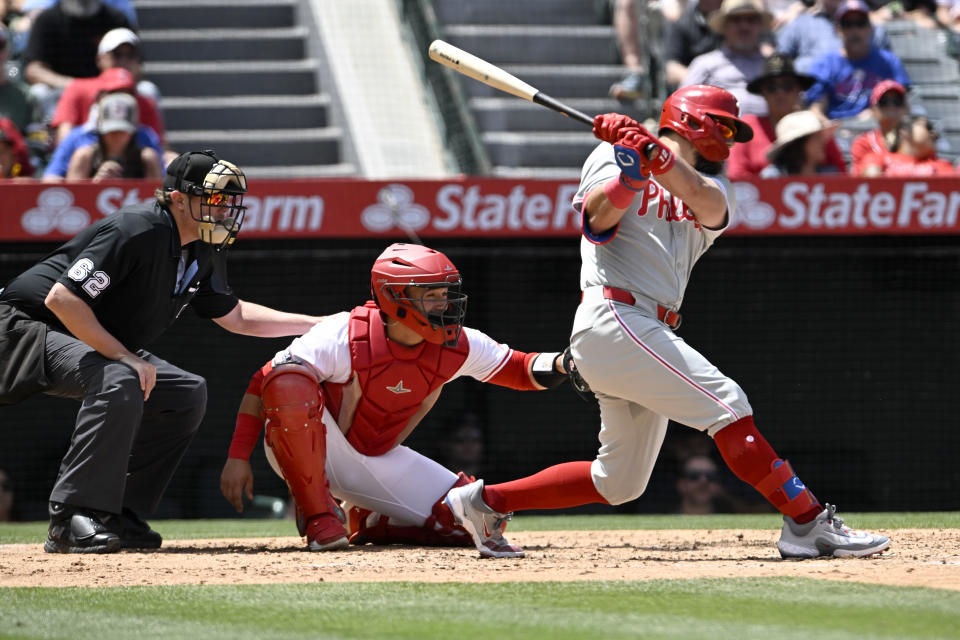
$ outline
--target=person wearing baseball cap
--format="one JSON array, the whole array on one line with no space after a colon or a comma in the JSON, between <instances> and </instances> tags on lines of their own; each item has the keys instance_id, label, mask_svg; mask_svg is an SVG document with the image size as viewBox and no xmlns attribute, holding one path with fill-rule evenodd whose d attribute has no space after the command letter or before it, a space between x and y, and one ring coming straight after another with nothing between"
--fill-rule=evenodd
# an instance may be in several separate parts
<instances>
[{"instance_id":1,"label":"person wearing baseball cap","mask_svg":"<svg viewBox=\"0 0 960 640\"><path fill-rule=\"evenodd\" d=\"M763 34L768 31L772 22L772 15L766 8L764 0L724 0L719 8L708 16L708 25L716 32L723 36L723 45L717 49L696 57L691 62L681 86L702 85L711 85L730 91L738 100L741 115L750 114L765 115L767 106L759 96L749 93L746 89L747 84L762 73L764 57L760 47Z\"/></svg>"},{"instance_id":2,"label":"person wearing baseball cap","mask_svg":"<svg viewBox=\"0 0 960 640\"><path fill-rule=\"evenodd\" d=\"M159 156L156 151L148 146L140 146L136 140L138 120L137 100L128 93L106 93L97 104L97 139L95 143L78 148L71 157L66 176L67 180L88 179L98 182L106 179L127 178L142 178L159 179L162 175Z\"/></svg>"},{"instance_id":3,"label":"person wearing baseball cap","mask_svg":"<svg viewBox=\"0 0 960 640\"><path fill-rule=\"evenodd\" d=\"M761 177L766 178L800 175L809 175L840 172L826 164L827 157L826 148L827 142L832 138L838 127L836 123L826 122L817 114L810 110L801 110L785 115L776 125L776 139L765 155L770 163L761 173Z\"/></svg>"},{"instance_id":4,"label":"person wearing baseball cap","mask_svg":"<svg viewBox=\"0 0 960 640\"><path fill-rule=\"evenodd\" d=\"M884 79L893 79L905 87L910 87L910 81L901 61L894 53L875 47L872 42L872 29L869 7L861 0L843 0L837 9L836 16L841 35L842 49L824 54L811 64L809 72L817 81L807 93L806 98L812 109L830 119L850 118L858 115L869 106L870 97L874 86Z\"/></svg>"},{"instance_id":5,"label":"person wearing baseball cap","mask_svg":"<svg viewBox=\"0 0 960 640\"><path fill-rule=\"evenodd\" d=\"M768 116L748 114L743 117L754 129L754 138L748 142L736 145L731 150L726 167L726 175L731 180L742 180L759 177L761 173L770 163L766 153L776 138L775 127L785 116L801 109L803 105L803 92L811 87L815 81L812 76L796 72L790 56L776 52L765 60L763 73L747 85L747 90L764 98L768 108ZM842 151L831 137L827 145L827 164L833 166L837 172L846 173L846 166Z\"/></svg>"},{"instance_id":6,"label":"person wearing baseball cap","mask_svg":"<svg viewBox=\"0 0 960 640\"><path fill-rule=\"evenodd\" d=\"M807 72L813 61L827 53L841 49L843 45L839 34L836 13L843 0L817 0L807 8L776 32L776 45L777 51L793 57L795 66L799 71ZM882 25L875 25L872 34L873 45L879 49L892 50L890 39Z\"/></svg>"},{"instance_id":7,"label":"person wearing baseball cap","mask_svg":"<svg viewBox=\"0 0 960 640\"><path fill-rule=\"evenodd\" d=\"M868 177L882 176L891 177L909 177L954 176L957 172L952 163L937 156L936 145L939 134L936 126L924 114L905 115L897 124L890 152L870 153L861 160L861 175Z\"/></svg>"},{"instance_id":8,"label":"person wearing baseball cap","mask_svg":"<svg viewBox=\"0 0 960 640\"><path fill-rule=\"evenodd\" d=\"M876 85L871 92L870 103L873 117L877 123L877 128L863 133L854 138L851 145L851 156L852 160L851 173L862 176L864 168L863 161L868 155L881 155L891 152L896 143L897 128L903 117L909 114L910 110L906 88L894 80L884 80Z\"/></svg>"},{"instance_id":9,"label":"person wearing baseball cap","mask_svg":"<svg viewBox=\"0 0 960 640\"><path fill-rule=\"evenodd\" d=\"M235 239L242 222L247 181L241 169L210 151L193 151L177 156L153 201L131 204L97 220L12 281L0 293L0 404L13 404L35 394L45 393L79 400L79 410L49 500L50 523L44 550L51 553L110 553L125 549L160 548L163 538L140 517L155 510L203 418L207 401L207 381L166 361L147 350L188 307L232 333L261 337L298 336L311 329L321 317L283 312L238 298L228 283L225 248Z\"/></svg>"},{"instance_id":10,"label":"person wearing baseball cap","mask_svg":"<svg viewBox=\"0 0 960 640\"><path fill-rule=\"evenodd\" d=\"M165 134L164 121L155 98L159 93L151 82L139 80L140 66L138 48L139 38L127 28L118 28L110 31L101 38L97 64L101 70L98 76L91 78L76 79L67 86L58 102L50 124L56 131L56 141L62 141L73 128L88 122L96 122L96 113L92 110L100 94L123 91L136 96L142 124L153 129L163 145ZM141 87L145 87L149 95L143 95L140 91Z\"/></svg>"}]
</instances>

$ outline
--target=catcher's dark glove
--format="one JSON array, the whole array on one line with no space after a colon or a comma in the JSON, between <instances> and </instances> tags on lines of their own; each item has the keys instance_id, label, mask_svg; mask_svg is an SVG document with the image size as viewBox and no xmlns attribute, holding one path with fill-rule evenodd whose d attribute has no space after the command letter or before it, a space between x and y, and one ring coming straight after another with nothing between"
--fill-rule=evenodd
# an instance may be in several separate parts
<instances>
[{"instance_id":1,"label":"catcher's dark glove","mask_svg":"<svg viewBox=\"0 0 960 640\"><path fill-rule=\"evenodd\" d=\"M562 365L567 374L569 381L578 395L586 402L590 402L594 399L591 389L579 373L577 369L571 353L569 345L562 353Z\"/></svg>"}]
</instances>

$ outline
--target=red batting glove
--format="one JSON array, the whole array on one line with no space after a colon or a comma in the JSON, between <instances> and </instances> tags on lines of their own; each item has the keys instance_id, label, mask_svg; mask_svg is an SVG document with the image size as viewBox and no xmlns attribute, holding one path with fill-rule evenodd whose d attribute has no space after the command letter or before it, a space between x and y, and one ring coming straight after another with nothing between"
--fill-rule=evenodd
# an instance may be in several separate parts
<instances>
[{"instance_id":1,"label":"red batting glove","mask_svg":"<svg viewBox=\"0 0 960 640\"><path fill-rule=\"evenodd\" d=\"M618 140L622 134L624 129L642 127L639 123L625 115L614 113L608 113L595 116L593 123L593 134L599 139L612 144Z\"/></svg>"},{"instance_id":2,"label":"red batting glove","mask_svg":"<svg viewBox=\"0 0 960 640\"><path fill-rule=\"evenodd\" d=\"M663 144L642 126L637 129L626 129L615 144L637 150L640 157L640 171L644 176L655 175L660 175L670 170L675 165L675 156L671 150Z\"/></svg>"}]
</instances>

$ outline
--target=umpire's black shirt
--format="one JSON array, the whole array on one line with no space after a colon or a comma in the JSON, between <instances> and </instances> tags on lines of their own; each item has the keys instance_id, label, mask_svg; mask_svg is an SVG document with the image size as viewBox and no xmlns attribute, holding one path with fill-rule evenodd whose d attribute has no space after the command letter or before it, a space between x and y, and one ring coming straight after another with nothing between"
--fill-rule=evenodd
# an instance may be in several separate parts
<instances>
[{"instance_id":1,"label":"umpire's black shirt","mask_svg":"<svg viewBox=\"0 0 960 640\"><path fill-rule=\"evenodd\" d=\"M226 281L225 251L216 251L212 245L197 240L182 248L173 215L157 203L145 203L125 207L90 226L9 283L0 295L0 302L8 303L59 331L68 332L43 302L54 283L60 282L89 305L103 327L131 351L145 347L162 334L187 304L191 304L199 316L207 318L221 317L231 311L238 301Z\"/></svg>"}]
</instances>

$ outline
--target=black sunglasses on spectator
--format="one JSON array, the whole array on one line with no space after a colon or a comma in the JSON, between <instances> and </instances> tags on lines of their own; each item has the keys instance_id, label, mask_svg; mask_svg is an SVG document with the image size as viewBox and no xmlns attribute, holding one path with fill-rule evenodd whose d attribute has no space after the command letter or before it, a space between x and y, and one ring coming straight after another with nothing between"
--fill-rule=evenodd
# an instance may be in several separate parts
<instances>
[{"instance_id":1,"label":"black sunglasses on spectator","mask_svg":"<svg viewBox=\"0 0 960 640\"><path fill-rule=\"evenodd\" d=\"M901 107L905 106L905 98L900 95L885 95L879 99L877 103L880 107Z\"/></svg>"},{"instance_id":2,"label":"black sunglasses on spectator","mask_svg":"<svg viewBox=\"0 0 960 640\"><path fill-rule=\"evenodd\" d=\"M715 482L719 479L717 473L705 471L686 471L682 474L684 478L690 480L695 480L705 479L709 482Z\"/></svg>"},{"instance_id":3,"label":"black sunglasses on spectator","mask_svg":"<svg viewBox=\"0 0 960 640\"><path fill-rule=\"evenodd\" d=\"M861 19L841 20L839 24L842 29L853 28L863 28L869 26L870 22L868 18L863 18Z\"/></svg>"}]
</instances>

